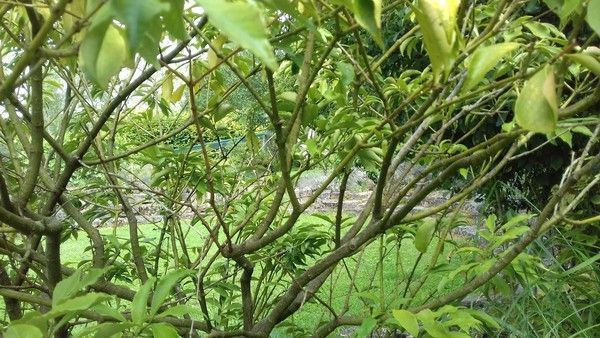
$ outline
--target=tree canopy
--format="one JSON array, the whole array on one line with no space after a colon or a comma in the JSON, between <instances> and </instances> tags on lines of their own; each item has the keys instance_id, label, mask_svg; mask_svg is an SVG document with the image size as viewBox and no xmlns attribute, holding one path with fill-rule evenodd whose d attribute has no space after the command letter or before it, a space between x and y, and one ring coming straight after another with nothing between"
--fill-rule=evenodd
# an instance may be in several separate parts
<instances>
[{"instance_id":1,"label":"tree canopy","mask_svg":"<svg viewBox=\"0 0 600 338\"><path fill-rule=\"evenodd\" d=\"M598 265L600 101L600 0L546 1L372 0L37 0L0 2L0 295L4 300L3 337L216 336L329 336L350 325L357 336L399 330L417 337L466 337L486 333L497 336L517 328L518 319L489 307L481 309L465 306L464 298L481 294L493 302L522 292L536 302L550 302L565 311L530 318L529 333L563 336L598 331L600 270ZM374 182L358 211L348 209L348 178L360 169ZM326 173L315 186L303 190L299 182L318 171ZM475 236L457 235L457 228L466 225L476 229ZM332 208L318 209L325 195L335 199ZM473 213L467 206L476 199L484 205Z\"/></svg>"}]
</instances>

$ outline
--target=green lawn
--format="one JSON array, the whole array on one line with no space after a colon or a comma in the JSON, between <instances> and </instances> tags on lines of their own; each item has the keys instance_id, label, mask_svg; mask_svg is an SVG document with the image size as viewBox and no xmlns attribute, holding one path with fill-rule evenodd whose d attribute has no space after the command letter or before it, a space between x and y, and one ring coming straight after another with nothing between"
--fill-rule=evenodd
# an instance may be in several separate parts
<instances>
[{"instance_id":1,"label":"green lawn","mask_svg":"<svg viewBox=\"0 0 600 338\"><path fill-rule=\"evenodd\" d=\"M388 306L384 311L389 311L400 306L406 286L405 282L420 254L415 248L411 239L403 239L399 253L391 244L387 244L392 250L384 254L382 274L379 266L381 244L379 240L373 242L356 255L345 260L337 266L331 278L323 286L317 297L330 303L337 312L341 310L347 300L349 305L348 315L368 315L381 310L379 306L382 297ZM323 306L311 300L303 305L302 309L286 321L282 328L277 330L277 336L296 336L313 332L320 322L327 321L331 318L329 311ZM84 233L79 233L77 239L71 237L62 244L62 262L73 267L83 259L91 259L91 252L87 249L89 243ZM442 275L438 274L427 280L416 294L415 302L422 301L437 290ZM203 243L206 233L201 227L186 227L186 246L191 247L200 247ZM160 234L160 225L144 224L139 226L141 241L158 241ZM414 272L411 287L420 278L431 256L432 248L437 244L433 240L427 253L423 254L417 267ZM100 228L100 232L104 237L113 235L122 240L129 239L128 226ZM311 223L318 227L329 230L329 226L321 217L305 216L299 221ZM291 331L291 326L302 331ZM255 269L255 276L261 270ZM383 284L383 291L378 287Z\"/></svg>"},{"instance_id":2,"label":"green lawn","mask_svg":"<svg viewBox=\"0 0 600 338\"><path fill-rule=\"evenodd\" d=\"M399 308L404 301L403 295L406 287L406 281L420 253L415 248L411 239L406 239L402 241L400 256L397 261L395 251L383 257L383 274L379 268L380 248L379 240L366 247L360 259L360 253L344 261L347 267L341 265L336 268L332 278L324 284L318 296L325 300L331 300L332 306L337 311L342 309L351 290L347 315L370 316L384 311L389 313L392 309ZM319 323L329 321L332 317L329 311L324 307L315 302L308 302L303 308L290 318L289 322L307 329L307 332L313 332ZM426 280L416 294L413 304L426 300L431 294L437 291L438 285L442 278L442 274L437 274ZM423 275L426 264L431 257L431 250L421 256L420 263L415 270L408 294L412 291L412 287ZM383 310L380 306L382 297L387 305ZM383 284L383 291L378 287ZM437 243L432 242L432 247Z\"/></svg>"}]
</instances>

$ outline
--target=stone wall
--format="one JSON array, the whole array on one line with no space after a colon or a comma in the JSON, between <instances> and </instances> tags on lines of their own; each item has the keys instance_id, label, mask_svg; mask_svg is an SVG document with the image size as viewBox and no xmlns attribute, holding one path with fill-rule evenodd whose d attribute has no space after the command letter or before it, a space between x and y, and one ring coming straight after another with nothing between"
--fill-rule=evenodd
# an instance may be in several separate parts
<instances>
[{"instance_id":1,"label":"stone wall","mask_svg":"<svg viewBox=\"0 0 600 338\"><path fill-rule=\"evenodd\" d=\"M349 177L343 205L344 213L358 213L363 210L376 184L363 170L355 168ZM156 200L149 200L147 194L139 193L128 195L139 223L155 223L163 221L163 215L170 213L167 207ZM311 171L300 178L297 184L296 193L301 202L307 201L326 180L329 173L323 171ZM314 203L308 211L335 212L339 196L339 178L335 178L327 187ZM402 186L408 182L424 169L418 166L410 168L406 165L401 165L395 173L392 179ZM423 201L414 210L420 210L445 202L450 195L450 191L438 190L433 192ZM472 200L468 200L463 208L466 214L476 221L479 217L480 204ZM100 226L111 224L126 224L127 220L123 214L117 220L113 219L96 220L93 225ZM189 219L193 218L193 211L186 207L182 207L177 213L182 219ZM458 231L467 235L473 235L475 231L475 226L458 227ZM200 210L207 209L209 205L194 205ZM190 202L195 203L193 196L182 196L182 200L188 197ZM386 198L392 195L394 191L385 191ZM121 206L114 206L117 210Z\"/></svg>"}]
</instances>

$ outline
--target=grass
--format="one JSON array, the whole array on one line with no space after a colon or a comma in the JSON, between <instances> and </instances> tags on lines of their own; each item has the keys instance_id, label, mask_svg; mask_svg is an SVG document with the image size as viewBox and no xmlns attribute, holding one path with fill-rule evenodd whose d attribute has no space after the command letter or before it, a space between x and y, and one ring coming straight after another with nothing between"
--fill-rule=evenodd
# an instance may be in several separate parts
<instances>
[{"instance_id":1,"label":"grass","mask_svg":"<svg viewBox=\"0 0 600 338\"><path fill-rule=\"evenodd\" d=\"M338 314L348 301L348 311L345 315L355 315L363 317L375 316L383 311L387 313L402 306L408 277L417 261L419 262L415 269L409 291L415 291L412 305L417 305L438 294L438 287L445 273L433 274L416 290L417 281L426 274L426 267L436 244L435 239L429 246L429 250L423 255L414 247L412 239L403 239L400 245L400 252L396 252L396 242L383 246L379 240L374 241L357 254L342 261L336 268L329 279L321 288L317 295L319 299L331 305ZM508 330L515 336L547 337L577 334L582 337L594 337L600 330L596 318L600 304L597 300L588 305L573 297L574 291L567 292L566 290L589 282L584 283L573 278L558 279L552 274L545 277L553 283L543 290L543 298L539 294L539 286L527 287L528 283L524 283L525 291L510 298L505 298L497 304L492 302L488 311L497 318L504 331ZM301 309L275 329L273 336L288 337L308 336L324 323L333 317L327 308L314 299L304 304ZM81 233L77 239L70 237L62 246L62 260L68 265L75 266L83 259L91 259L90 251L85 250L89 244L85 235ZM201 246L206 235L200 228L187 226L186 245L193 247ZM160 234L160 226L152 224L144 224L139 227L142 240L156 241ZM330 225L321 218L310 216L304 216L298 223L309 223L317 230L332 233ZM129 238L128 227L100 228L101 235L107 236L112 235L125 241ZM588 285L588 289L578 290L588 296L598 290L596 286ZM456 278L440 292L456 287L459 282ZM448 248L440 255L439 264L446 255ZM260 266L256 265L255 276L260 275ZM343 329L338 329L332 336L339 336ZM283 286L276 292L286 292ZM452 266L460 264L453 259ZM386 307L380 307L382 298ZM387 247L391 249L384 252L380 250ZM307 265L315 262L308 260ZM384 262L381 270L380 261Z\"/></svg>"},{"instance_id":2,"label":"grass","mask_svg":"<svg viewBox=\"0 0 600 338\"><path fill-rule=\"evenodd\" d=\"M431 257L431 250L421 256L414 246L412 239L403 239L401 246L400 256L397 261L394 252L383 256L383 272L379 264L381 255L379 240L364 248L363 252L343 261L336 269L329 280L323 286L318 294L320 298L331 303L332 308L337 311L341 310L348 300L348 311L345 315L367 317L376 315L382 312L390 313L392 309L399 309L406 300L404 294L408 278L414 265L418 263L413 276L411 286L416 285L415 281L424 276L426 263ZM288 320L289 324L297 325L308 333L313 332L319 325L332 319L331 313L323 306L314 301L306 304L293 316ZM416 294L412 304L418 304L437 292L438 285L442 279L442 275L438 274L429 277L418 290L408 289L407 297L412 291ZM431 247L435 246L437 242L432 242ZM381 309L381 303L386 304ZM342 329L335 331L339 334Z\"/></svg>"},{"instance_id":3,"label":"grass","mask_svg":"<svg viewBox=\"0 0 600 338\"><path fill-rule=\"evenodd\" d=\"M378 311L390 311L401 306L406 286L406 281L416 262L420 262L414 272L412 282L421 278L436 243L432 242L427 253L422 255L415 248L411 239L404 239L401 243L401 250L396 253L395 244L386 244L376 240L354 256L346 259L337 266L329 280L323 285L317 297L331 304L332 308L339 312L348 301L348 315L370 316ZM326 308L313 300L304 304L302 308L282 325L283 329L278 329L278 336L299 336L313 332L321 323L331 319L331 314ZM82 260L91 259L91 251L85 249L89 246L88 238L82 233L75 238L71 237L61 246L63 263L75 267ZM437 288L442 276L438 274L428 279L416 293L415 302L422 302L429 296L437 292ZM191 247L200 247L207 233L199 228L186 226L186 246ZM143 224L138 227L141 241L157 242L160 235L159 225ZM129 240L129 231L127 226L100 228L100 233L104 236L115 236L121 240ZM320 217L304 216L298 222L309 223L321 230L331 231L330 225ZM388 307L382 309L379 304L382 299ZM382 257L383 271L379 263ZM255 277L261 270L255 269Z\"/></svg>"},{"instance_id":4,"label":"grass","mask_svg":"<svg viewBox=\"0 0 600 338\"><path fill-rule=\"evenodd\" d=\"M92 256L90 249L86 250L90 244L86 235L83 231L79 231L77 238L71 237L61 244L61 259L63 264L74 266L82 260L91 260ZM140 241L147 241L158 240L160 233L159 225L155 224L142 224L138 225ZM101 236L115 236L121 240L129 240L129 228L126 226L114 226L112 227L104 227L99 229ZM191 231L185 241L191 245L201 245L203 233L205 232Z\"/></svg>"}]
</instances>

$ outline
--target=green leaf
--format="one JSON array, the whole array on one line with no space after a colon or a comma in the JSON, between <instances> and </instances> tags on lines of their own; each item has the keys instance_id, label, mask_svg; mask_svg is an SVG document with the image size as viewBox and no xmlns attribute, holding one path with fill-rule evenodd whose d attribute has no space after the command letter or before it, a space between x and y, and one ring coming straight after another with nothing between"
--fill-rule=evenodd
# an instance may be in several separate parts
<instances>
[{"instance_id":1,"label":"green leaf","mask_svg":"<svg viewBox=\"0 0 600 338\"><path fill-rule=\"evenodd\" d=\"M353 5L352 4L352 0L331 0L329 1L333 4L344 6L349 9L352 9Z\"/></svg>"},{"instance_id":2,"label":"green leaf","mask_svg":"<svg viewBox=\"0 0 600 338\"><path fill-rule=\"evenodd\" d=\"M227 116L230 113L234 111L234 107L229 104L225 102L220 104L219 105L214 112L213 117L213 119L215 123L221 120Z\"/></svg>"},{"instance_id":3,"label":"green leaf","mask_svg":"<svg viewBox=\"0 0 600 338\"><path fill-rule=\"evenodd\" d=\"M304 125L308 125L314 122L317 117L318 117L319 113L319 109L317 105L315 104L309 103L305 105L303 114L302 115L302 124Z\"/></svg>"},{"instance_id":4,"label":"green leaf","mask_svg":"<svg viewBox=\"0 0 600 338\"><path fill-rule=\"evenodd\" d=\"M427 309L420 312L416 315L418 319L420 319L423 325L424 330L432 337L437 338L444 338L449 336L449 332L439 323L435 319L434 315L432 311Z\"/></svg>"},{"instance_id":5,"label":"green leaf","mask_svg":"<svg viewBox=\"0 0 600 338\"><path fill-rule=\"evenodd\" d=\"M355 335L357 337L368 337L372 334L371 333L376 326L377 324L377 320L369 317L370 318L365 318L358 329L356 330Z\"/></svg>"},{"instance_id":6,"label":"green leaf","mask_svg":"<svg viewBox=\"0 0 600 338\"><path fill-rule=\"evenodd\" d=\"M423 41L431 63L435 81L439 81L442 72L447 78L458 53L458 49L460 42L460 36L456 24L456 17L459 6L459 0L450 0L446 1L434 0L419 0L413 9L423 35Z\"/></svg>"},{"instance_id":7,"label":"green leaf","mask_svg":"<svg viewBox=\"0 0 600 338\"><path fill-rule=\"evenodd\" d=\"M541 39L550 39L553 37L549 28L541 23L539 22L534 21L530 22L527 22L523 24L533 35Z\"/></svg>"},{"instance_id":8,"label":"green leaf","mask_svg":"<svg viewBox=\"0 0 600 338\"><path fill-rule=\"evenodd\" d=\"M572 13L576 10L581 6L583 1L581 0L564 0L564 1L560 10L559 15L561 23L561 27L564 27Z\"/></svg>"},{"instance_id":9,"label":"green leaf","mask_svg":"<svg viewBox=\"0 0 600 338\"><path fill-rule=\"evenodd\" d=\"M414 242L416 249L422 253L426 252L427 248L433 237L434 231L435 233L436 222L432 220L426 220L422 222L416 232Z\"/></svg>"},{"instance_id":10,"label":"green leaf","mask_svg":"<svg viewBox=\"0 0 600 338\"><path fill-rule=\"evenodd\" d=\"M475 51L467 68L468 70L466 79L462 91L465 92L472 88L480 82L488 72L494 68L502 58L515 49L519 47L520 44L507 42L479 48Z\"/></svg>"},{"instance_id":11,"label":"green leaf","mask_svg":"<svg viewBox=\"0 0 600 338\"><path fill-rule=\"evenodd\" d=\"M369 33L380 48L384 49L384 44L381 32L381 17L382 5L381 0L353 0L353 10L357 23L365 29Z\"/></svg>"},{"instance_id":12,"label":"green leaf","mask_svg":"<svg viewBox=\"0 0 600 338\"><path fill-rule=\"evenodd\" d=\"M161 95L162 99L166 102L170 102L173 94L173 76L172 74L168 74L165 79L161 87Z\"/></svg>"},{"instance_id":13,"label":"green leaf","mask_svg":"<svg viewBox=\"0 0 600 338\"><path fill-rule=\"evenodd\" d=\"M52 306L56 306L63 301L68 299L77 293L80 289L79 285L82 272L80 269L77 269L72 275L64 279L57 283L53 291L52 298Z\"/></svg>"},{"instance_id":14,"label":"green leaf","mask_svg":"<svg viewBox=\"0 0 600 338\"><path fill-rule=\"evenodd\" d=\"M165 323L155 323L157 324L152 324L148 327L151 329L154 338L177 338L180 336L179 335L176 329L171 324Z\"/></svg>"},{"instance_id":15,"label":"green leaf","mask_svg":"<svg viewBox=\"0 0 600 338\"><path fill-rule=\"evenodd\" d=\"M344 87L348 87L354 81L355 77L355 73L354 68L351 64L343 62L341 62L337 64L337 69L339 70L340 74L340 80L342 84Z\"/></svg>"},{"instance_id":16,"label":"green leaf","mask_svg":"<svg viewBox=\"0 0 600 338\"><path fill-rule=\"evenodd\" d=\"M86 9L85 11L86 4L85 0L75 0L67 5L65 13L62 18L63 25L65 32L69 32L73 29L74 23L86 16Z\"/></svg>"},{"instance_id":17,"label":"green leaf","mask_svg":"<svg viewBox=\"0 0 600 338\"><path fill-rule=\"evenodd\" d=\"M82 289L96 282L101 277L105 270L103 269L90 269L87 274L83 274L82 270L77 269L72 275L60 281L54 288L52 298L52 306L54 307L73 296Z\"/></svg>"},{"instance_id":18,"label":"green leaf","mask_svg":"<svg viewBox=\"0 0 600 338\"><path fill-rule=\"evenodd\" d=\"M151 303L150 312L150 317L154 316L157 312L160 306L164 303L165 299L170 295L171 290L177 282L186 276L190 274L190 270L177 270L171 272L159 280L154 292Z\"/></svg>"},{"instance_id":19,"label":"green leaf","mask_svg":"<svg viewBox=\"0 0 600 338\"><path fill-rule=\"evenodd\" d=\"M132 323L116 323L108 322L106 323L102 323L98 325L94 325L86 328L78 332L75 336L79 338L83 337L87 337L94 333L94 338L100 338L111 337L116 334L120 333L127 329L131 328L135 325Z\"/></svg>"},{"instance_id":20,"label":"green leaf","mask_svg":"<svg viewBox=\"0 0 600 338\"><path fill-rule=\"evenodd\" d=\"M178 87L178 88L174 90L170 98L170 101L173 103L177 102L181 99L186 88L186 86L187 85L183 84Z\"/></svg>"},{"instance_id":21,"label":"green leaf","mask_svg":"<svg viewBox=\"0 0 600 338\"><path fill-rule=\"evenodd\" d=\"M277 106L280 111L284 111L291 112L294 110L297 94L294 92L287 91L280 93L277 97Z\"/></svg>"},{"instance_id":22,"label":"green leaf","mask_svg":"<svg viewBox=\"0 0 600 338\"><path fill-rule=\"evenodd\" d=\"M120 0L112 0L110 3L117 19L125 25L129 43L133 50L137 52L139 44L142 42L142 37L148 34L148 27L159 25L156 21L161 13L170 9L170 5L159 0L146 0L142 1ZM158 42L159 38L153 38L154 42Z\"/></svg>"},{"instance_id":23,"label":"green leaf","mask_svg":"<svg viewBox=\"0 0 600 338\"><path fill-rule=\"evenodd\" d=\"M95 305L101 302L106 300L111 299L111 296L103 293L92 293L66 300L58 305L53 307L46 315L53 317L63 315L69 313L75 313L81 311L86 310Z\"/></svg>"},{"instance_id":24,"label":"green leaf","mask_svg":"<svg viewBox=\"0 0 600 338\"><path fill-rule=\"evenodd\" d=\"M535 215L531 214L517 214L509 219L509 220L500 227L501 230L507 230L512 228L518 225L520 225L530 220Z\"/></svg>"},{"instance_id":25,"label":"green leaf","mask_svg":"<svg viewBox=\"0 0 600 338\"><path fill-rule=\"evenodd\" d=\"M131 323L103 323L103 326L99 328L94 336L94 338L100 338L111 337L124 331L133 327L135 326ZM119 336L116 337L120 337L120 334Z\"/></svg>"},{"instance_id":26,"label":"green leaf","mask_svg":"<svg viewBox=\"0 0 600 338\"><path fill-rule=\"evenodd\" d=\"M360 159L361 163L366 165L370 163L371 164L375 165L375 166L381 163L382 163L382 159L380 155L380 149L370 148L368 149L364 149L360 151L357 153L357 157Z\"/></svg>"},{"instance_id":27,"label":"green leaf","mask_svg":"<svg viewBox=\"0 0 600 338\"><path fill-rule=\"evenodd\" d=\"M26 324L18 324L14 325L10 325L6 330L3 335L4 338L43 338L43 334L40 329L35 326Z\"/></svg>"},{"instance_id":28,"label":"green leaf","mask_svg":"<svg viewBox=\"0 0 600 338\"><path fill-rule=\"evenodd\" d=\"M558 118L558 100L556 94L554 75L551 67L548 66L531 77L525 84L515 103L515 120L521 127L527 130L539 133L550 133L555 130Z\"/></svg>"},{"instance_id":29,"label":"green leaf","mask_svg":"<svg viewBox=\"0 0 600 338\"><path fill-rule=\"evenodd\" d=\"M79 59L81 67L86 74L101 87L106 88L111 77L119 73L123 65L129 57L128 52L128 46L124 37L121 29L111 24L96 25L94 29L91 28L85 36L79 48Z\"/></svg>"},{"instance_id":30,"label":"green leaf","mask_svg":"<svg viewBox=\"0 0 600 338\"><path fill-rule=\"evenodd\" d=\"M126 318L115 308L109 306L105 304L97 304L91 309L95 312L104 316L112 317L113 318L119 321L125 322Z\"/></svg>"},{"instance_id":31,"label":"green leaf","mask_svg":"<svg viewBox=\"0 0 600 338\"><path fill-rule=\"evenodd\" d=\"M48 319L38 311L30 311L23 314L21 318L17 320L11 321L10 326L14 326L18 324L22 324L31 325L36 327L42 332L46 332L48 328Z\"/></svg>"},{"instance_id":32,"label":"green leaf","mask_svg":"<svg viewBox=\"0 0 600 338\"><path fill-rule=\"evenodd\" d=\"M142 58L156 69L160 68L160 64L157 57L160 53L159 46L160 39L162 32L161 25L157 24L152 24L147 27L145 31L146 33L143 37L137 49L137 51Z\"/></svg>"},{"instance_id":33,"label":"green leaf","mask_svg":"<svg viewBox=\"0 0 600 338\"><path fill-rule=\"evenodd\" d=\"M283 11L296 17L294 14L298 14L297 13L296 9L293 3L287 0L260 0L260 2L264 3L264 4L272 9Z\"/></svg>"},{"instance_id":34,"label":"green leaf","mask_svg":"<svg viewBox=\"0 0 600 338\"><path fill-rule=\"evenodd\" d=\"M158 172L153 174L150 181L150 186L157 186L163 181L163 177L171 173L175 170L173 167L165 167L165 168Z\"/></svg>"},{"instance_id":35,"label":"green leaf","mask_svg":"<svg viewBox=\"0 0 600 338\"><path fill-rule=\"evenodd\" d=\"M79 288L82 289L95 283L102 277L106 271L106 268L102 269L94 268L90 268L87 273L83 275L80 281Z\"/></svg>"},{"instance_id":36,"label":"green leaf","mask_svg":"<svg viewBox=\"0 0 600 338\"><path fill-rule=\"evenodd\" d=\"M491 280L491 282L494 286L494 287L498 292L506 297L510 297L512 294L512 289L508 283L505 280L500 277L496 277Z\"/></svg>"},{"instance_id":37,"label":"green leaf","mask_svg":"<svg viewBox=\"0 0 600 338\"><path fill-rule=\"evenodd\" d=\"M556 131L557 136L563 141L566 143L572 148L572 134L570 130L561 128L557 128Z\"/></svg>"},{"instance_id":38,"label":"green leaf","mask_svg":"<svg viewBox=\"0 0 600 338\"><path fill-rule=\"evenodd\" d=\"M272 70L277 70L277 62L270 44L268 40L268 35L261 12L256 5L250 3L239 1L232 2L219 0L196 0L209 16L210 22L231 40L237 43L242 47L251 51Z\"/></svg>"},{"instance_id":39,"label":"green leaf","mask_svg":"<svg viewBox=\"0 0 600 338\"><path fill-rule=\"evenodd\" d=\"M584 126L577 126L572 129L572 132L581 134L589 137L593 136L593 134L591 130L588 127Z\"/></svg>"},{"instance_id":40,"label":"green leaf","mask_svg":"<svg viewBox=\"0 0 600 338\"><path fill-rule=\"evenodd\" d=\"M580 271L588 267L597 261L600 260L600 254L597 254L587 259L583 262L573 268L570 269L562 273L562 276L565 277L571 275Z\"/></svg>"},{"instance_id":41,"label":"green leaf","mask_svg":"<svg viewBox=\"0 0 600 338\"><path fill-rule=\"evenodd\" d=\"M149 295L155 279L154 277L148 279L144 285L137 291L132 301L132 305L131 314L132 320L135 324L140 325L144 322L147 317L147 303Z\"/></svg>"},{"instance_id":42,"label":"green leaf","mask_svg":"<svg viewBox=\"0 0 600 338\"><path fill-rule=\"evenodd\" d=\"M591 55L585 54L568 54L567 57L568 57L573 61L581 65L589 70L597 76L600 77L600 61Z\"/></svg>"},{"instance_id":43,"label":"green leaf","mask_svg":"<svg viewBox=\"0 0 600 338\"><path fill-rule=\"evenodd\" d=\"M562 0L544 0L544 1L550 10L551 10L556 13L560 13L559 12L562 5Z\"/></svg>"},{"instance_id":44,"label":"green leaf","mask_svg":"<svg viewBox=\"0 0 600 338\"><path fill-rule=\"evenodd\" d=\"M171 5L168 11L164 13L164 24L166 29L174 39L183 40L187 38L187 32L185 27L184 16L184 0L161 0Z\"/></svg>"},{"instance_id":45,"label":"green leaf","mask_svg":"<svg viewBox=\"0 0 600 338\"><path fill-rule=\"evenodd\" d=\"M227 42L227 38L223 35L219 34L216 38L212 40L211 45L207 53L207 61L209 68L213 68L217 66L217 65L220 61L219 57L217 56L217 52L222 54L222 46Z\"/></svg>"},{"instance_id":46,"label":"green leaf","mask_svg":"<svg viewBox=\"0 0 600 338\"><path fill-rule=\"evenodd\" d=\"M490 214L487 218L485 223L486 227L490 233L494 233L495 232L497 217L495 214Z\"/></svg>"},{"instance_id":47,"label":"green leaf","mask_svg":"<svg viewBox=\"0 0 600 338\"><path fill-rule=\"evenodd\" d=\"M597 35L600 35L600 0L590 0L588 4L587 9L586 20L591 28L594 30Z\"/></svg>"},{"instance_id":48,"label":"green leaf","mask_svg":"<svg viewBox=\"0 0 600 338\"><path fill-rule=\"evenodd\" d=\"M495 319L484 312L482 311L471 309L466 309L462 311L464 311L468 312L470 314L475 318L482 322L487 326L494 329L500 329L500 326Z\"/></svg>"},{"instance_id":49,"label":"green leaf","mask_svg":"<svg viewBox=\"0 0 600 338\"><path fill-rule=\"evenodd\" d=\"M419 327L418 322L416 316L412 312L405 310L393 310L393 316L403 328L413 336L417 337L419 333Z\"/></svg>"},{"instance_id":50,"label":"green leaf","mask_svg":"<svg viewBox=\"0 0 600 338\"><path fill-rule=\"evenodd\" d=\"M260 146L260 142L257 136L253 130L248 130L246 133L246 144L249 150L254 154L256 154L259 150Z\"/></svg>"}]
</instances>

